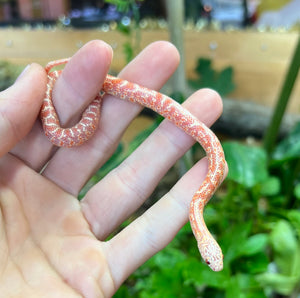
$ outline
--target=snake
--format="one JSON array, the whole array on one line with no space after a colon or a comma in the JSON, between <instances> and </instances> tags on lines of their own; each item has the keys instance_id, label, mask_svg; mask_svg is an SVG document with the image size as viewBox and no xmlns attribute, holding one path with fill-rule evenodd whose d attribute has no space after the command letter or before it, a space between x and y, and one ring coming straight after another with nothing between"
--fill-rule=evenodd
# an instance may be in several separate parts
<instances>
[{"instance_id":1,"label":"snake","mask_svg":"<svg viewBox=\"0 0 300 298\"><path fill-rule=\"evenodd\" d=\"M97 128L99 123L101 102L104 95L109 94L118 98L142 105L143 106L151 109L170 121L189 135L200 144L206 153L208 160L208 169L206 177L198 189L192 197L189 209L189 218L192 230L197 242L198 248L205 263L214 271L219 271L223 269L223 255L220 247L206 226L203 216L204 207L208 202L222 182L225 171L225 156L220 142L215 134L202 122L180 104L171 98L163 94L139 85L111 75L107 75L99 92L83 113L80 121L75 125L69 128L62 128L54 106L52 100L52 92L56 81L63 70L53 70L54 67L68 63L71 58L66 58L50 62L44 67L47 74L47 88L40 112L40 116L45 134L49 139L53 145L61 147L72 147L79 146L89 140L92 136Z\"/></svg>"}]
</instances>

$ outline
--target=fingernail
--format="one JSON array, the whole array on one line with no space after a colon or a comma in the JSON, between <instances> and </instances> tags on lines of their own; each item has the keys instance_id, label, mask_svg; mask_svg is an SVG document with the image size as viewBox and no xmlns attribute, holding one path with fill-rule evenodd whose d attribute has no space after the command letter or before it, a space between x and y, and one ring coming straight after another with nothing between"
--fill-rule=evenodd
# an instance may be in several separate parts
<instances>
[{"instance_id":1,"label":"fingernail","mask_svg":"<svg viewBox=\"0 0 300 298\"><path fill-rule=\"evenodd\" d=\"M16 82L25 75L25 74L30 67L30 64L28 64L23 70L17 78L15 82Z\"/></svg>"}]
</instances>

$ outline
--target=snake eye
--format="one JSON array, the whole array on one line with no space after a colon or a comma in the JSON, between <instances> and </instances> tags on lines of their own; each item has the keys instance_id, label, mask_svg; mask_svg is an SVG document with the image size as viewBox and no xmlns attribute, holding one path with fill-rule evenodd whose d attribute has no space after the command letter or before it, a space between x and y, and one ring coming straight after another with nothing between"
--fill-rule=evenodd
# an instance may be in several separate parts
<instances>
[{"instance_id":1,"label":"snake eye","mask_svg":"<svg viewBox=\"0 0 300 298\"><path fill-rule=\"evenodd\" d=\"M210 262L207 260L205 261L207 265L210 265Z\"/></svg>"}]
</instances>

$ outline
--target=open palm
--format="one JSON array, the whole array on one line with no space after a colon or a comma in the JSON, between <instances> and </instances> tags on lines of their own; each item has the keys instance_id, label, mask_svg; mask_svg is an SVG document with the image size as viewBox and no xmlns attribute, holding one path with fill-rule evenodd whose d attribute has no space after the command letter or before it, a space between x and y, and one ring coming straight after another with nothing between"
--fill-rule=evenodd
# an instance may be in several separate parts
<instances>
[{"instance_id":1,"label":"open palm","mask_svg":"<svg viewBox=\"0 0 300 298\"><path fill-rule=\"evenodd\" d=\"M170 123L166 121L125 161L92 188L80 202L76 199L79 191L96 170L104 164L114 151L126 127L139 112L142 107L108 96L104 98L99 128L92 139L76 149L54 148L45 137L37 117L46 85L46 74L41 66L32 64L14 85L0 94L0 297L110 297L130 274L150 257L167 245L188 219L188 206L193 194L205 176L207 169L206 158L200 161L161 199L139 218L107 242L105 239L146 200L164 174L193 143L192 139ZM79 50L68 64L55 86L53 94L54 102L63 125L68 126L75 124L86 106L99 91L110 64L112 53L110 47L100 41L92 41ZM159 89L173 73L180 59L175 48L167 42L157 42L150 45L120 73L121 77L153 89ZM220 99L216 93L210 90L202 90L193 94L183 105L208 125L212 124L221 113L222 107Z\"/></svg>"}]
</instances>

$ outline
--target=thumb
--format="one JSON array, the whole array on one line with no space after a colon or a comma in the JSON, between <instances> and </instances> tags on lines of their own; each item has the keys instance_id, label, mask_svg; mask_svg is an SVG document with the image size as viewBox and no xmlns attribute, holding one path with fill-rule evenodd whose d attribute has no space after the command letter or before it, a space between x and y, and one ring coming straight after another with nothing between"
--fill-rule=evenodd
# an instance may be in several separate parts
<instances>
[{"instance_id":1,"label":"thumb","mask_svg":"<svg viewBox=\"0 0 300 298\"><path fill-rule=\"evenodd\" d=\"M32 127L38 115L46 88L46 74L43 68L37 64L32 64L26 67L13 85L0 93L0 157L2 156L15 146L17 142L21 140L25 136L26 136Z\"/></svg>"}]
</instances>

